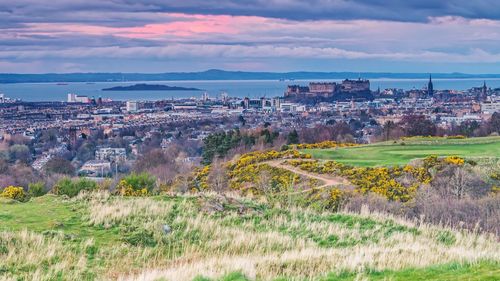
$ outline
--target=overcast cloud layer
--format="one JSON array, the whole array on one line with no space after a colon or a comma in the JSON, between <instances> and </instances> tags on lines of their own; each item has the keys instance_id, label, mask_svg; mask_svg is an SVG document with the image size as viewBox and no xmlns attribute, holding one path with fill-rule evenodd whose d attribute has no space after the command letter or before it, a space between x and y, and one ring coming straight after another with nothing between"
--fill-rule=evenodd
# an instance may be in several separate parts
<instances>
[{"instance_id":1,"label":"overcast cloud layer","mask_svg":"<svg viewBox=\"0 0 500 281\"><path fill-rule=\"evenodd\" d=\"M446 1L416 0L399 1L393 0L312 0L308 1L290 0L203 0L164 1L100 0L0 0L0 72L38 73L43 72L86 72L109 71L138 72L191 71L213 68L268 71L308 70L327 71L459 72L478 73L500 73L500 3L496 0L478 0L474 1L450 0Z\"/></svg>"}]
</instances>

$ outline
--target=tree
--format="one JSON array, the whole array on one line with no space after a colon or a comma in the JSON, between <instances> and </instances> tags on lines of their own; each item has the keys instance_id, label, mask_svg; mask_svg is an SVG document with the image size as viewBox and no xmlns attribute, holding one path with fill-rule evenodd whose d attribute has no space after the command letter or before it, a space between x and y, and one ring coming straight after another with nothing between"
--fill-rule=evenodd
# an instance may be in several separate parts
<instances>
[{"instance_id":1,"label":"tree","mask_svg":"<svg viewBox=\"0 0 500 281\"><path fill-rule=\"evenodd\" d=\"M458 127L458 132L456 132L460 135L468 136L469 137L473 136L476 130L479 129L480 125L477 121L468 121L461 123Z\"/></svg>"},{"instance_id":2,"label":"tree","mask_svg":"<svg viewBox=\"0 0 500 281\"><path fill-rule=\"evenodd\" d=\"M86 141L88 142L85 142L78 148L77 153L76 155L79 160L83 162L90 161L88 160L94 159L95 156L96 144L90 141Z\"/></svg>"},{"instance_id":3,"label":"tree","mask_svg":"<svg viewBox=\"0 0 500 281\"><path fill-rule=\"evenodd\" d=\"M396 124L392 121L386 121L383 127L383 132L384 138L387 142L388 141L390 136L391 136L391 131L396 128Z\"/></svg>"},{"instance_id":4,"label":"tree","mask_svg":"<svg viewBox=\"0 0 500 281\"><path fill-rule=\"evenodd\" d=\"M226 169L224 166L224 162L215 160L217 161L212 162L211 167L210 165L210 170L207 181L211 189L217 192L221 192L228 188L228 177Z\"/></svg>"},{"instance_id":5,"label":"tree","mask_svg":"<svg viewBox=\"0 0 500 281\"><path fill-rule=\"evenodd\" d=\"M6 173L5 174L9 176L13 179L12 183L13 185L27 187L29 183L38 181L40 178L32 167L23 163L18 163L14 165L10 165Z\"/></svg>"},{"instance_id":6,"label":"tree","mask_svg":"<svg viewBox=\"0 0 500 281\"><path fill-rule=\"evenodd\" d=\"M267 128L262 131L261 132L261 136L265 137L264 138L264 143L268 144L272 144L277 137L278 137L279 133L277 132L273 132L271 133Z\"/></svg>"},{"instance_id":7,"label":"tree","mask_svg":"<svg viewBox=\"0 0 500 281\"><path fill-rule=\"evenodd\" d=\"M491 133L495 133L500 134L500 112L495 112L492 116L489 122Z\"/></svg>"},{"instance_id":8,"label":"tree","mask_svg":"<svg viewBox=\"0 0 500 281\"><path fill-rule=\"evenodd\" d=\"M223 157L227 155L228 151L238 146L242 142L242 137L239 129L235 129L227 132L220 132L211 134L203 140L204 144L202 155L203 160L203 164L210 164L215 157Z\"/></svg>"},{"instance_id":9,"label":"tree","mask_svg":"<svg viewBox=\"0 0 500 281\"><path fill-rule=\"evenodd\" d=\"M20 161L26 163L28 163L31 159L31 153L29 147L26 145L18 144L14 144L9 148L9 152L10 158L13 161Z\"/></svg>"},{"instance_id":10,"label":"tree","mask_svg":"<svg viewBox=\"0 0 500 281\"><path fill-rule=\"evenodd\" d=\"M334 125L336 122L336 120L334 119L330 119L326 121L326 125Z\"/></svg>"},{"instance_id":11,"label":"tree","mask_svg":"<svg viewBox=\"0 0 500 281\"><path fill-rule=\"evenodd\" d=\"M1 158L0 159L0 174L6 173L8 169L9 166L8 165L7 161Z\"/></svg>"},{"instance_id":12,"label":"tree","mask_svg":"<svg viewBox=\"0 0 500 281\"><path fill-rule=\"evenodd\" d=\"M266 197L270 202L275 196L273 196L272 183L272 176L269 171L266 170L259 172L256 184L258 191L263 192Z\"/></svg>"},{"instance_id":13,"label":"tree","mask_svg":"<svg viewBox=\"0 0 500 281\"><path fill-rule=\"evenodd\" d=\"M405 129L407 136L433 136L436 134L437 128L435 124L424 115L407 115L402 118L400 123Z\"/></svg>"},{"instance_id":14,"label":"tree","mask_svg":"<svg viewBox=\"0 0 500 281\"><path fill-rule=\"evenodd\" d=\"M50 160L46 163L45 168L45 172L49 174L62 174L71 176L75 174L75 169L71 163L71 162L65 159L56 157Z\"/></svg>"},{"instance_id":15,"label":"tree","mask_svg":"<svg viewBox=\"0 0 500 281\"><path fill-rule=\"evenodd\" d=\"M287 139L287 143L288 145L293 144L298 144L299 142L299 137L298 133L295 128L293 131L288 134Z\"/></svg>"},{"instance_id":16,"label":"tree","mask_svg":"<svg viewBox=\"0 0 500 281\"><path fill-rule=\"evenodd\" d=\"M449 166L437 174L434 178L432 185L436 190L438 190L443 198L449 198L462 199L466 197L478 198L487 194L490 189L489 185L483 181L480 177L468 168L460 166Z\"/></svg>"},{"instance_id":17,"label":"tree","mask_svg":"<svg viewBox=\"0 0 500 281\"><path fill-rule=\"evenodd\" d=\"M23 145L27 145L31 143L30 139L22 135L17 134L10 137L9 144L12 145L18 144Z\"/></svg>"},{"instance_id":18,"label":"tree","mask_svg":"<svg viewBox=\"0 0 500 281\"><path fill-rule=\"evenodd\" d=\"M39 141L48 145L49 146L53 146L57 144L58 131L55 129L48 129L50 130L46 130L42 131Z\"/></svg>"},{"instance_id":19,"label":"tree","mask_svg":"<svg viewBox=\"0 0 500 281\"><path fill-rule=\"evenodd\" d=\"M243 115L241 115L238 117L238 121L243 125L241 126L245 126L246 122L245 117L244 119Z\"/></svg>"},{"instance_id":20,"label":"tree","mask_svg":"<svg viewBox=\"0 0 500 281\"><path fill-rule=\"evenodd\" d=\"M175 161L176 155L168 155L161 149L155 149L141 155L136 161L134 166L134 170L140 172L147 171L162 165L172 165Z\"/></svg>"},{"instance_id":21,"label":"tree","mask_svg":"<svg viewBox=\"0 0 500 281\"><path fill-rule=\"evenodd\" d=\"M363 124L358 120L356 119L350 119L349 123L349 127L350 126L352 131L356 131L361 129L363 128Z\"/></svg>"},{"instance_id":22,"label":"tree","mask_svg":"<svg viewBox=\"0 0 500 281\"><path fill-rule=\"evenodd\" d=\"M339 122L335 124L332 129L332 139L338 140L343 138L343 136L349 135L352 137L353 134L354 136L354 132L353 132L348 124L344 122Z\"/></svg>"}]
</instances>

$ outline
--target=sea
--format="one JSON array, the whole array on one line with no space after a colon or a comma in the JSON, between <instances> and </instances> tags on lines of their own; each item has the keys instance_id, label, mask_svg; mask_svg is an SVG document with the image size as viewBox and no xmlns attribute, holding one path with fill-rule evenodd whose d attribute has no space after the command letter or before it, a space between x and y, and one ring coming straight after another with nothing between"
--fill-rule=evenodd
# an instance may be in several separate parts
<instances>
[{"instance_id":1,"label":"sea","mask_svg":"<svg viewBox=\"0 0 500 281\"><path fill-rule=\"evenodd\" d=\"M0 92L9 98L30 102L45 101L66 101L68 92L80 95L99 98L124 101L129 100L143 101L176 99L183 98L200 98L205 91L212 98L218 98L222 93L226 93L231 97L246 97L253 98L282 96L288 85L307 85L311 82L341 82L341 80L295 80L291 81L267 80L216 80L212 81L151 81L143 82L139 81L127 82L105 82L87 83L83 82L73 83L34 83L0 84ZM493 88L500 88L500 78L480 79L433 79L434 89L439 90L445 89L456 90L465 90L474 87L481 87L485 81L487 86ZM409 90L414 89L421 89L427 86L428 79L370 79L371 90L394 88ZM133 85L138 83L157 84L201 89L201 91L101 91L105 88Z\"/></svg>"}]
</instances>

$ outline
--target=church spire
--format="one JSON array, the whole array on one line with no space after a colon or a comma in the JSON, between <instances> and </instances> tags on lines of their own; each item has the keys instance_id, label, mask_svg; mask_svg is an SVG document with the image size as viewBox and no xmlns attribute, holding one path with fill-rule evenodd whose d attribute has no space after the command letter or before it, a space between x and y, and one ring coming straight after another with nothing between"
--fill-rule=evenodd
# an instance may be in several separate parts
<instances>
[{"instance_id":1,"label":"church spire","mask_svg":"<svg viewBox=\"0 0 500 281\"><path fill-rule=\"evenodd\" d=\"M485 80L484 80L482 89L481 98L482 100L486 100L487 98L487 94L488 88L487 88Z\"/></svg>"},{"instance_id":2,"label":"church spire","mask_svg":"<svg viewBox=\"0 0 500 281\"><path fill-rule=\"evenodd\" d=\"M429 75L429 80L427 89L427 93L429 97L432 97L434 93L433 86L432 77L430 73Z\"/></svg>"}]
</instances>

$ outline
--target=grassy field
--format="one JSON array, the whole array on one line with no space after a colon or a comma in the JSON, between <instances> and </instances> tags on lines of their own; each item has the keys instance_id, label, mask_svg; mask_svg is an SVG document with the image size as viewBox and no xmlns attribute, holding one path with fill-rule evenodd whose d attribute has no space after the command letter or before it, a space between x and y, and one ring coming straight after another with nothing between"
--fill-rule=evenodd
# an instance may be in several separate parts
<instances>
[{"instance_id":1,"label":"grassy field","mask_svg":"<svg viewBox=\"0 0 500 281\"><path fill-rule=\"evenodd\" d=\"M413 159L422 158L431 155L445 156L456 155L469 159L490 158L500 159L500 137L488 137L486 138L456 139L440 139L418 138L396 142L386 142L356 147L332 149L306 149L301 151L310 154L317 159L335 160L342 163L359 166L404 165Z\"/></svg>"},{"instance_id":2,"label":"grassy field","mask_svg":"<svg viewBox=\"0 0 500 281\"><path fill-rule=\"evenodd\" d=\"M494 237L419 224L367 212L361 214L320 212L291 206L270 207L265 203L234 197L224 197L212 194L203 194L196 196L163 196L140 198L126 198L111 196L105 191L68 199L52 196L44 196L25 203L10 203L4 200L0 202L0 280L170 280L174 281L209 280L233 281L240 280L438 280L499 280L500 245ZM172 231L166 235L162 228L167 223Z\"/></svg>"}]
</instances>

